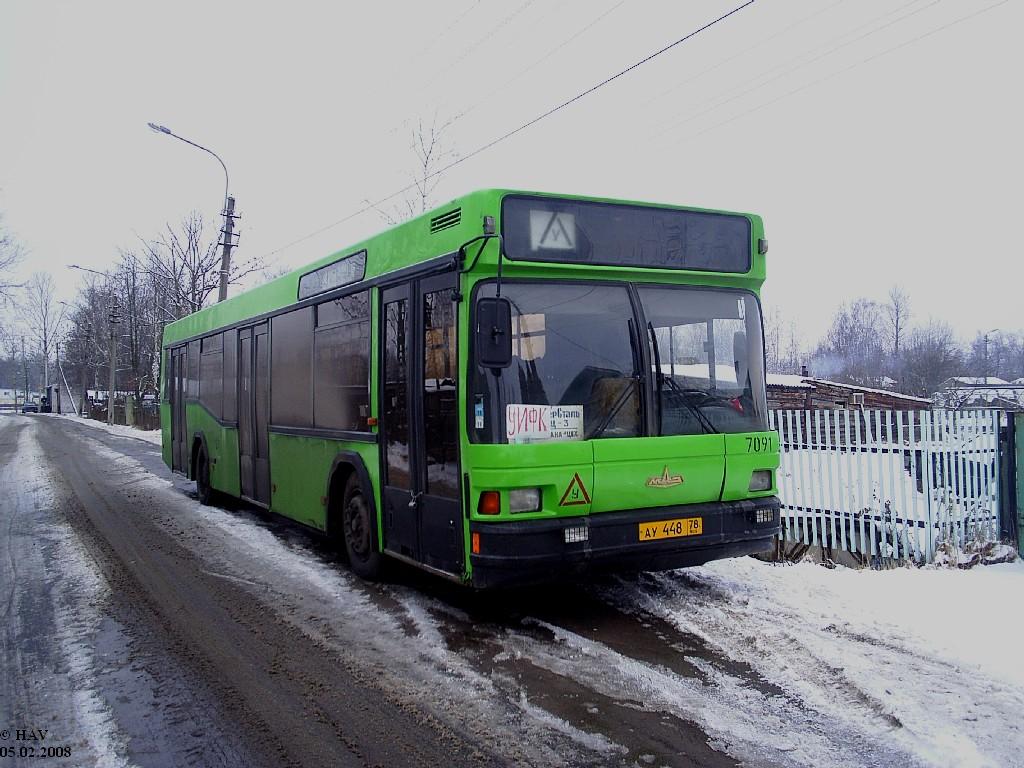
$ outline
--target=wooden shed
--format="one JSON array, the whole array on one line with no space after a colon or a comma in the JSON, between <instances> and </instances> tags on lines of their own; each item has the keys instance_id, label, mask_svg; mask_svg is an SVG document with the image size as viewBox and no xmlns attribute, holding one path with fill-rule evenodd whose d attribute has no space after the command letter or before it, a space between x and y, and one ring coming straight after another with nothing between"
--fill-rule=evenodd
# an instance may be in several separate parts
<instances>
[{"instance_id":1,"label":"wooden shed","mask_svg":"<svg viewBox=\"0 0 1024 768\"><path fill-rule=\"evenodd\" d=\"M929 410L932 406L931 400L888 390L871 388L805 376L780 374L767 374L767 396L769 409L797 409L856 408L890 410Z\"/></svg>"}]
</instances>

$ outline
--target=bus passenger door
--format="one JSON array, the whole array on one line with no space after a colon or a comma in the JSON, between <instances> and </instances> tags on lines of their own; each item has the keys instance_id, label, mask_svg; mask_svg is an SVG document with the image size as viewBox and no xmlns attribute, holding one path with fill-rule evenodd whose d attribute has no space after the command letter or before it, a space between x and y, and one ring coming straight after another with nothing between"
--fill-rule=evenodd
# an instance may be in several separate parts
<instances>
[{"instance_id":1,"label":"bus passenger door","mask_svg":"<svg viewBox=\"0 0 1024 768\"><path fill-rule=\"evenodd\" d=\"M241 496L254 499L253 423L252 362L252 328L240 329L238 336L239 349L238 360L238 395L237 399L240 483Z\"/></svg>"},{"instance_id":2,"label":"bus passenger door","mask_svg":"<svg viewBox=\"0 0 1024 768\"><path fill-rule=\"evenodd\" d=\"M263 324L239 330L238 381L238 410L240 485L242 495L252 501L269 506L270 501L269 444L268 426L269 422L269 343L268 324Z\"/></svg>"},{"instance_id":3,"label":"bus passenger door","mask_svg":"<svg viewBox=\"0 0 1024 768\"><path fill-rule=\"evenodd\" d=\"M451 293L457 282L454 272L383 291L382 296L382 357L380 369L383 380L381 406L384 474L382 488L385 548L437 569L456 574L463 570L463 534L458 453L457 359L455 309Z\"/></svg>"},{"instance_id":4,"label":"bus passenger door","mask_svg":"<svg viewBox=\"0 0 1024 768\"><path fill-rule=\"evenodd\" d=\"M171 411L172 469L183 472L187 471L187 445L185 405L187 366L187 345L170 350L170 393Z\"/></svg>"},{"instance_id":5,"label":"bus passenger door","mask_svg":"<svg viewBox=\"0 0 1024 768\"><path fill-rule=\"evenodd\" d=\"M451 297L457 283L456 274L452 272L420 281L418 285L417 372L416 382L419 409L415 411L420 489L418 504L421 544L421 563L452 573L461 573L463 569L463 517L461 508L458 417L458 360L456 338L456 306Z\"/></svg>"},{"instance_id":6,"label":"bus passenger door","mask_svg":"<svg viewBox=\"0 0 1024 768\"><path fill-rule=\"evenodd\" d=\"M419 560L419 542L414 485L412 446L412 391L409 385L410 327L410 292L408 284L381 292L382 319L380 375L382 380L380 402L383 474L381 491L383 514L384 546L394 553Z\"/></svg>"}]
</instances>

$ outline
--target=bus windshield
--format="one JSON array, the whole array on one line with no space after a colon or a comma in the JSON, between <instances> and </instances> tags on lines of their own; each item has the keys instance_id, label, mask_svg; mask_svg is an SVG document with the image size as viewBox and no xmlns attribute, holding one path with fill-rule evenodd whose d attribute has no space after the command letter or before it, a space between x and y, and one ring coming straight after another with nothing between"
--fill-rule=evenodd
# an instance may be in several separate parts
<instances>
[{"instance_id":1,"label":"bus windshield","mask_svg":"<svg viewBox=\"0 0 1024 768\"><path fill-rule=\"evenodd\" d=\"M647 338L650 354L657 434L690 434L706 432L739 432L767 430L767 409L764 393L763 347L759 306L752 294L721 289L665 287L640 287L638 291L647 323Z\"/></svg>"},{"instance_id":2,"label":"bus windshield","mask_svg":"<svg viewBox=\"0 0 1024 768\"><path fill-rule=\"evenodd\" d=\"M644 403L651 402L654 435L673 435L766 430L760 311L753 294L722 289L636 286L644 317L642 325L626 285L593 283L505 282L501 294L510 300L513 310L511 366L497 371L476 367L471 384L471 439L487 443L526 443L648 435ZM494 296L494 283L480 286L477 296ZM650 361L646 375L641 360Z\"/></svg>"}]
</instances>

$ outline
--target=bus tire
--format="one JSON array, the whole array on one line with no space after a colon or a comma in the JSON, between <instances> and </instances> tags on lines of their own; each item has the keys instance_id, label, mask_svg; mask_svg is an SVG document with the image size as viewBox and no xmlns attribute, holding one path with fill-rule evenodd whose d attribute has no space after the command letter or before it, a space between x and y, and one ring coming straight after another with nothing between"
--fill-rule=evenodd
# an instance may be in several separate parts
<instances>
[{"instance_id":1,"label":"bus tire","mask_svg":"<svg viewBox=\"0 0 1024 768\"><path fill-rule=\"evenodd\" d=\"M376 545L376 520L371 505L357 476L353 474L348 480L344 493L342 511L342 527L345 550L349 560L352 571L361 578L372 581L380 578L382 572L383 558Z\"/></svg>"},{"instance_id":2,"label":"bus tire","mask_svg":"<svg viewBox=\"0 0 1024 768\"><path fill-rule=\"evenodd\" d=\"M215 498L215 492L210 483L210 470L209 461L204 447L199 449L197 456L195 472L198 499L202 505L212 505Z\"/></svg>"}]
</instances>

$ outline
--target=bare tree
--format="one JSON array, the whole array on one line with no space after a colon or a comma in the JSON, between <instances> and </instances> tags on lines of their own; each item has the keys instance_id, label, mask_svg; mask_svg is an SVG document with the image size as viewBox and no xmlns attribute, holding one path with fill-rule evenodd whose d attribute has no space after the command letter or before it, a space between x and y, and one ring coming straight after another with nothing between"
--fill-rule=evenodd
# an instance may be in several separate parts
<instances>
[{"instance_id":1,"label":"bare tree","mask_svg":"<svg viewBox=\"0 0 1024 768\"><path fill-rule=\"evenodd\" d=\"M142 242L145 260L144 271L151 275L154 288L160 297L159 306L167 320L175 320L203 308L219 285L220 273L220 257L217 251L216 232L211 239L205 236L205 223L201 214L193 211L176 227L168 224L164 233L158 239ZM230 267L229 284L234 284L262 268L262 263L255 259L240 260L234 259ZM125 251L122 257L135 259L134 253Z\"/></svg>"},{"instance_id":2,"label":"bare tree","mask_svg":"<svg viewBox=\"0 0 1024 768\"><path fill-rule=\"evenodd\" d=\"M122 335L110 324L110 316L117 285L115 278L111 275L104 279L90 276L79 290L75 303L71 306L68 318L69 329L65 346L65 371L80 388L83 408L87 402L89 389L106 389L108 372L110 345L112 337L120 347Z\"/></svg>"},{"instance_id":3,"label":"bare tree","mask_svg":"<svg viewBox=\"0 0 1024 768\"><path fill-rule=\"evenodd\" d=\"M885 306L885 313L890 333L891 348L893 357L898 358L900 353L901 343L911 316L909 296L901 286L894 285L890 290L888 296L889 301Z\"/></svg>"},{"instance_id":4,"label":"bare tree","mask_svg":"<svg viewBox=\"0 0 1024 768\"><path fill-rule=\"evenodd\" d=\"M763 316L764 330L764 339L767 373L782 373L782 327L783 323L782 314L778 307L773 307Z\"/></svg>"},{"instance_id":5,"label":"bare tree","mask_svg":"<svg viewBox=\"0 0 1024 768\"><path fill-rule=\"evenodd\" d=\"M951 328L947 324L933 320L923 327L910 331L906 340L903 354L906 383L911 393L923 397L929 397L935 394L943 382L958 374L963 360L963 355ZM957 407L961 404L948 402L943 404Z\"/></svg>"},{"instance_id":6,"label":"bare tree","mask_svg":"<svg viewBox=\"0 0 1024 768\"><path fill-rule=\"evenodd\" d=\"M35 272L30 277L25 287L24 309L25 321L36 347L40 351L43 376L43 388L48 387L50 357L64 318L64 309L55 301L55 290L52 275L44 272Z\"/></svg>"},{"instance_id":7,"label":"bare tree","mask_svg":"<svg viewBox=\"0 0 1024 768\"><path fill-rule=\"evenodd\" d=\"M435 205L433 195L442 178L444 168L458 156L451 146L450 130L455 118L443 120L435 113L429 124L421 117L411 131L411 148L415 156L411 187L400 202L388 208L374 206L379 215L391 226L423 214Z\"/></svg>"},{"instance_id":8,"label":"bare tree","mask_svg":"<svg viewBox=\"0 0 1024 768\"><path fill-rule=\"evenodd\" d=\"M415 196L406 202L410 218L425 212L432 207L433 194L441 180L441 167L456 156L454 152L448 145L445 136L452 124L451 118L439 124L436 112L430 125L426 126L422 118L417 121L417 125L413 133L414 149L418 162L414 178L415 186Z\"/></svg>"},{"instance_id":9,"label":"bare tree","mask_svg":"<svg viewBox=\"0 0 1024 768\"><path fill-rule=\"evenodd\" d=\"M211 301L219 285L220 263L215 236L206 236L203 218L197 213L191 213L177 226L167 225L165 232L150 240L141 239L138 249L121 249L116 265L100 279L90 279L80 288L70 319L68 362L83 389L98 387L109 365L110 343L114 343L119 363L115 391L131 391L137 396L156 389L158 381L163 331L167 324L201 309ZM250 259L232 261L229 283L236 283L261 268L261 262ZM109 317L115 304L121 320L115 327Z\"/></svg>"},{"instance_id":10,"label":"bare tree","mask_svg":"<svg viewBox=\"0 0 1024 768\"><path fill-rule=\"evenodd\" d=\"M0 216L0 309L12 303L15 290L21 287L21 284L14 281L14 271L21 261L23 256L23 251L20 245L9 232L3 222L2 216Z\"/></svg>"},{"instance_id":11,"label":"bare tree","mask_svg":"<svg viewBox=\"0 0 1024 768\"><path fill-rule=\"evenodd\" d=\"M879 304L861 297L849 305L843 304L838 311L828 332L815 353L814 364L816 372L839 380L864 386L876 386L882 382L885 356L883 321Z\"/></svg>"}]
</instances>

